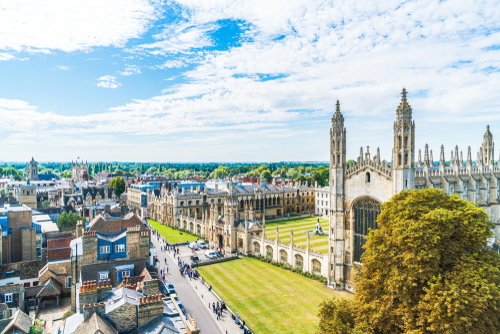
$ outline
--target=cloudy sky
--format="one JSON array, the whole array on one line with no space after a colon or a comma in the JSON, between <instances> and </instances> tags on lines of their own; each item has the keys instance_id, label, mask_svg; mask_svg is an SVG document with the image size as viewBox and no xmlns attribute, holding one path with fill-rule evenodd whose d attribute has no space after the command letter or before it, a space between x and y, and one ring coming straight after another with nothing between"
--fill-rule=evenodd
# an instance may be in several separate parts
<instances>
[{"instance_id":1,"label":"cloudy sky","mask_svg":"<svg viewBox=\"0 0 500 334\"><path fill-rule=\"evenodd\" d=\"M421 150L427 142L437 158L440 145L444 143L447 160L455 144L465 153L469 144L475 153L481 144L486 125L490 125L495 139L500 137L500 1L450 1L422 0L417 1L217 0L148 1L144 0L95 0L77 1L55 0L8 0L0 3L0 161L26 161L33 156L39 161L67 161L79 157L92 161L305 161L329 159L329 129L337 98L346 119L348 158L357 158L360 146L369 146L372 153L380 146L382 157L390 161L393 123L402 88L407 88L416 126L416 144Z\"/></svg>"}]
</instances>

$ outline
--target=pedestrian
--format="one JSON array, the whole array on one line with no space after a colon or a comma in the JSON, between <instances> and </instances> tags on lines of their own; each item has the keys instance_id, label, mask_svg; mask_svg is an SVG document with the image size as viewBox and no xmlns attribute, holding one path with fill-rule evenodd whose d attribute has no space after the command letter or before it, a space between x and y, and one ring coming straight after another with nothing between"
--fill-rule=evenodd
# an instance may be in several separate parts
<instances>
[{"instance_id":1,"label":"pedestrian","mask_svg":"<svg viewBox=\"0 0 500 334\"><path fill-rule=\"evenodd\" d=\"M169 272L169 268L167 266L166 270L167 268L167 275Z\"/></svg>"}]
</instances>

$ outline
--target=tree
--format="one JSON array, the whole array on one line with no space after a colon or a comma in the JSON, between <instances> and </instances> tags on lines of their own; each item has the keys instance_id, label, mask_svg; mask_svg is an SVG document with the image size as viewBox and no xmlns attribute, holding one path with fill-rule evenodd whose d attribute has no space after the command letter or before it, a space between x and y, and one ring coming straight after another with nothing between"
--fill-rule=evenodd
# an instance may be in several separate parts
<instances>
[{"instance_id":1,"label":"tree","mask_svg":"<svg viewBox=\"0 0 500 334\"><path fill-rule=\"evenodd\" d=\"M383 204L383 209L377 220L379 229L370 231L361 260L363 264L356 276L357 321L367 332L382 333L478 333L498 333L500 329L500 256L489 247L487 240L493 236L487 213L474 204L436 189L404 191Z\"/></svg>"},{"instance_id":2,"label":"tree","mask_svg":"<svg viewBox=\"0 0 500 334\"><path fill-rule=\"evenodd\" d=\"M300 174L303 174L305 172L305 168L303 166L299 166L298 165L297 170Z\"/></svg>"},{"instance_id":3,"label":"tree","mask_svg":"<svg viewBox=\"0 0 500 334\"><path fill-rule=\"evenodd\" d=\"M353 330L356 325L355 322L356 318L355 315L356 311L355 307L355 303L351 300L344 298L337 299L336 297L323 301L319 306L319 311L318 316L320 320L318 333L354 334Z\"/></svg>"},{"instance_id":4,"label":"tree","mask_svg":"<svg viewBox=\"0 0 500 334\"><path fill-rule=\"evenodd\" d=\"M75 228L79 220L83 220L81 216L74 212L70 212L68 213L63 213L58 216L57 221L57 225L61 228Z\"/></svg>"},{"instance_id":5,"label":"tree","mask_svg":"<svg viewBox=\"0 0 500 334\"><path fill-rule=\"evenodd\" d=\"M45 200L40 204L40 208L49 208L50 206L50 202L48 200Z\"/></svg>"},{"instance_id":6,"label":"tree","mask_svg":"<svg viewBox=\"0 0 500 334\"><path fill-rule=\"evenodd\" d=\"M264 179L266 179L268 183L271 183L272 181L272 176L270 170L265 170L264 172L263 170L262 177L263 175Z\"/></svg>"},{"instance_id":7,"label":"tree","mask_svg":"<svg viewBox=\"0 0 500 334\"><path fill-rule=\"evenodd\" d=\"M123 177L121 176L116 176L118 177L114 177L110 182L109 187L113 189L117 198L120 198L121 194L125 191L125 181Z\"/></svg>"}]
</instances>

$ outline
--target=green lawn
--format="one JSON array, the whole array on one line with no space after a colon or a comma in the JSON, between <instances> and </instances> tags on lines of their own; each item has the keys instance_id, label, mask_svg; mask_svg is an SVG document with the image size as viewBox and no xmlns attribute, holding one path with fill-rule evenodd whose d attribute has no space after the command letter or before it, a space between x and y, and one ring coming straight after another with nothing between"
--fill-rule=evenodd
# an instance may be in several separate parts
<instances>
[{"instance_id":1,"label":"green lawn","mask_svg":"<svg viewBox=\"0 0 500 334\"><path fill-rule=\"evenodd\" d=\"M198 237L185 233L186 232L181 232L170 227L161 224L161 223L148 219L148 222L166 239L169 244L182 243L196 241Z\"/></svg>"},{"instance_id":2,"label":"green lawn","mask_svg":"<svg viewBox=\"0 0 500 334\"><path fill-rule=\"evenodd\" d=\"M307 248L307 235L305 231L310 230L314 230L318 217L305 217L295 219L266 222L266 237L275 240L276 236L276 226L279 226L279 240L288 244L290 240L290 233L293 228L294 236L294 244L300 247ZM328 253L328 236L314 236L310 235L310 246L312 250L324 253ZM319 217L322 228L327 233L329 229L329 223L328 219L320 218Z\"/></svg>"},{"instance_id":3,"label":"green lawn","mask_svg":"<svg viewBox=\"0 0 500 334\"><path fill-rule=\"evenodd\" d=\"M353 297L345 292L336 292L326 289L323 284L300 275L252 258L242 258L237 260L205 266L197 268L208 284L212 285L214 290L228 305L234 312L238 312L240 316L254 333L258 334L265 333L315 333L318 327L318 306L323 300L336 296Z\"/></svg>"}]
</instances>

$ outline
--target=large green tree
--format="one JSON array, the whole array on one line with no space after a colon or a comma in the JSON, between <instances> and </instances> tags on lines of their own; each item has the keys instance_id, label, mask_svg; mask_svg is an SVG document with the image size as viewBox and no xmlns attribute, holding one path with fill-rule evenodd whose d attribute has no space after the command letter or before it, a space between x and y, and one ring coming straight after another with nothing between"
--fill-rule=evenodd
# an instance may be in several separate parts
<instances>
[{"instance_id":1,"label":"large green tree","mask_svg":"<svg viewBox=\"0 0 500 334\"><path fill-rule=\"evenodd\" d=\"M500 256L488 246L487 241L492 235L489 218L485 211L474 204L436 189L412 190L400 193L382 205L382 211L377 220L379 229L371 230L364 246L365 251L361 259L363 266L357 268L356 280L355 324L367 333L409 333L413 334L436 333L500 333Z\"/></svg>"},{"instance_id":2,"label":"large green tree","mask_svg":"<svg viewBox=\"0 0 500 334\"><path fill-rule=\"evenodd\" d=\"M68 213L63 213L58 216L56 225L57 224L59 228L72 228L76 227L78 221L83 219L81 216L74 212L70 212Z\"/></svg>"},{"instance_id":3,"label":"large green tree","mask_svg":"<svg viewBox=\"0 0 500 334\"><path fill-rule=\"evenodd\" d=\"M119 176L115 177L110 181L109 186L110 188L114 189L115 194L117 198L120 198L121 194L125 191L125 181L123 177L122 176Z\"/></svg>"}]
</instances>

